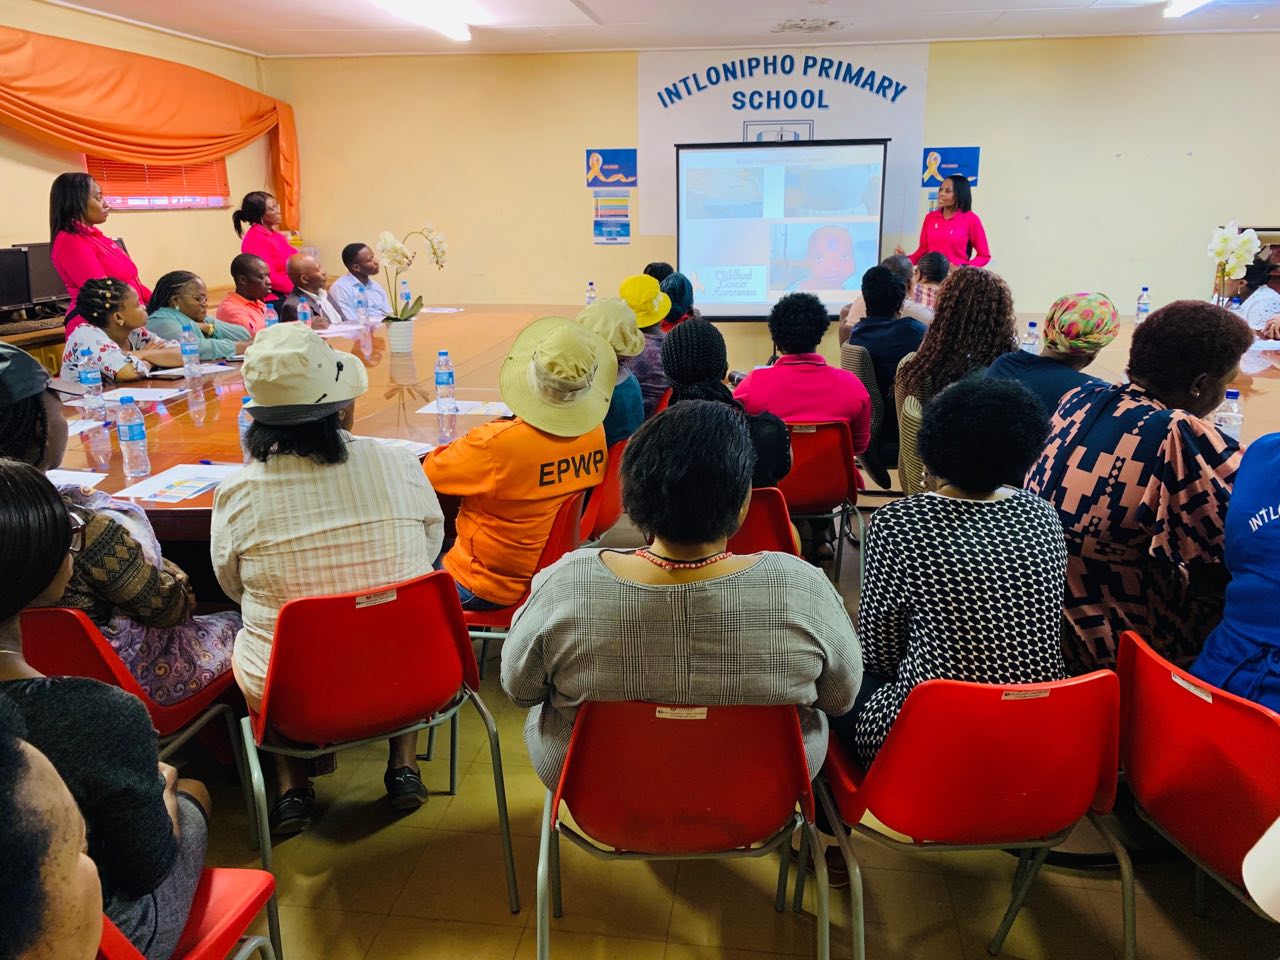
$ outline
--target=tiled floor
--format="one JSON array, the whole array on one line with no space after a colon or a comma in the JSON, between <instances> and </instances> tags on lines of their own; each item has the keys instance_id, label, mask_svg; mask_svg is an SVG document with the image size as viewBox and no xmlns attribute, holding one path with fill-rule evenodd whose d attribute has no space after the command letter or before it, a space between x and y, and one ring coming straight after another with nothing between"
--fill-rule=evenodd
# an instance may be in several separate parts
<instances>
[{"instance_id":1,"label":"tiled floor","mask_svg":"<svg viewBox=\"0 0 1280 960\"><path fill-rule=\"evenodd\" d=\"M313 830L275 845L285 952L289 960L507 960L536 957L535 876L543 789L530 765L520 736L523 714L505 701L492 670L481 691L499 726L523 910L514 916L508 910L493 796L492 768L482 725L473 713L465 713L459 745L459 794L448 797L447 736L423 775L434 794L421 810L398 817L385 804L381 779L385 756L377 747L342 754L336 774L316 781L319 803ZM777 859L661 864L600 862L565 843L562 851L565 915L552 923L552 954L563 960L763 960L814 955L813 884L807 886L805 914L776 914L772 908ZM979 960L1007 904L1014 860L1001 853L908 855L856 838L866 890L870 960ZM1280 958L1280 926L1270 925L1215 887L1207 919L1192 915L1192 870L1177 858L1137 867L1139 955L1154 960ZM1118 878L1112 874L1080 874L1045 868L1013 930L1002 955L1010 960L1089 960L1120 957L1121 916ZM185 773L205 776L216 803L208 862L217 866L255 866L259 861L248 845L245 806L238 789L201 756L194 755ZM833 894L832 956L850 956L847 893ZM853 597L853 566L848 563L842 589Z\"/></svg>"}]
</instances>

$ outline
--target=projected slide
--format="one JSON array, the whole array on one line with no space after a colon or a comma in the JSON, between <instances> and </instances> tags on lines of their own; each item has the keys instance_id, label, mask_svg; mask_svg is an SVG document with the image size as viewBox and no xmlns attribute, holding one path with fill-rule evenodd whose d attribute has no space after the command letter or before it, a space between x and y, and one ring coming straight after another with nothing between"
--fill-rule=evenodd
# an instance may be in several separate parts
<instances>
[{"instance_id":1,"label":"projected slide","mask_svg":"<svg viewBox=\"0 0 1280 960\"><path fill-rule=\"evenodd\" d=\"M776 299L789 292L806 291L816 293L834 314L858 292L862 273L880 260L881 218L885 141L828 141L751 145L678 146L678 268L693 282L695 303L707 317L765 318Z\"/></svg>"}]
</instances>

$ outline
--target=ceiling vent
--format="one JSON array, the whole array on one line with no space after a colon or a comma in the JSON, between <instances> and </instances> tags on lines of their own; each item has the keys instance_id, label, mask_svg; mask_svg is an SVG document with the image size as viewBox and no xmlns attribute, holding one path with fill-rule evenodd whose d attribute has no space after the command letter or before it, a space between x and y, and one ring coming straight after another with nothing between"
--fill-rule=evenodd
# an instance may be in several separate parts
<instances>
[{"instance_id":1,"label":"ceiling vent","mask_svg":"<svg viewBox=\"0 0 1280 960\"><path fill-rule=\"evenodd\" d=\"M814 34L840 30L845 26L841 21L823 18L792 18L780 22L773 27L771 32L776 34L781 33Z\"/></svg>"}]
</instances>

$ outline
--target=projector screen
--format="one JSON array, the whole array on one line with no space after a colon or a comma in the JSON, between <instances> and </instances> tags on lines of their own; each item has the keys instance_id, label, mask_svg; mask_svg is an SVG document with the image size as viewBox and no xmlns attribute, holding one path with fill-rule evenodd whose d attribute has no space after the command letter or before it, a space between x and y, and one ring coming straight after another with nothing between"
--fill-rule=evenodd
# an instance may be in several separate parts
<instances>
[{"instance_id":1,"label":"projector screen","mask_svg":"<svg viewBox=\"0 0 1280 960\"><path fill-rule=\"evenodd\" d=\"M843 140L756 144L677 145L677 268L692 281L695 304L705 317L720 319L764 319L779 297L794 291L814 292L834 315L859 292L862 272L879 262L884 171L887 140Z\"/></svg>"}]
</instances>

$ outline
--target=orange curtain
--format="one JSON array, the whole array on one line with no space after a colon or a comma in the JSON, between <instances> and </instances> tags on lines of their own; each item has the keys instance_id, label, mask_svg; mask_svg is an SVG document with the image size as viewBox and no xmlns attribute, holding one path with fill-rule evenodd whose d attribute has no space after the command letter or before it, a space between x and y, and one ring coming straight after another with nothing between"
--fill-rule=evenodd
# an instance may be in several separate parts
<instances>
[{"instance_id":1,"label":"orange curtain","mask_svg":"<svg viewBox=\"0 0 1280 960\"><path fill-rule=\"evenodd\" d=\"M297 228L300 180L297 143L292 108L287 104L213 74L170 61L0 26L0 121L38 139L63 148L127 162L172 165L207 161L227 156L269 132L276 193L287 227Z\"/></svg>"}]
</instances>

